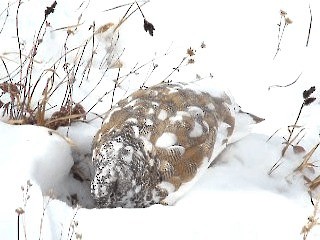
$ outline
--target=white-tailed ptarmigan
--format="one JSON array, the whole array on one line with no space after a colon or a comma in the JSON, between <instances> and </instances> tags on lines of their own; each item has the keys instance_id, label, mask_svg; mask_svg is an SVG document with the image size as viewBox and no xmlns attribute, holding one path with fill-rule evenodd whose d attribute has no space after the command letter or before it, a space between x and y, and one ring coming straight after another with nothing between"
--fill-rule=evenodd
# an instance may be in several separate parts
<instances>
[{"instance_id":1,"label":"white-tailed ptarmigan","mask_svg":"<svg viewBox=\"0 0 320 240\"><path fill-rule=\"evenodd\" d=\"M240 139L249 133L250 125L262 121L263 119L242 111L238 105L234 102L233 98L223 91L217 90L211 91L200 89L194 84L172 83L162 83L146 89L140 89L121 101L108 112L101 128L96 135L93 141L93 150L92 163L95 174L91 182L91 192L98 208L111 207L145 207L158 203L172 205L195 183L213 161L227 145Z\"/></svg>"}]
</instances>

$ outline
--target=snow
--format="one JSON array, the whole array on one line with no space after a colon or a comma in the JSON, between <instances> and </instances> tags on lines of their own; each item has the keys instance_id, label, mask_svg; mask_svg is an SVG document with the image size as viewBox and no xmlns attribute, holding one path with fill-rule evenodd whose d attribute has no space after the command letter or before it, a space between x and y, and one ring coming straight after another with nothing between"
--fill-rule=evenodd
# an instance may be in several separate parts
<instances>
[{"instance_id":1,"label":"snow","mask_svg":"<svg viewBox=\"0 0 320 240\"><path fill-rule=\"evenodd\" d=\"M199 116L204 117L204 113L202 109L198 107L194 106L190 106L189 108L188 106L188 112L191 113L192 116Z\"/></svg>"},{"instance_id":2,"label":"snow","mask_svg":"<svg viewBox=\"0 0 320 240\"><path fill-rule=\"evenodd\" d=\"M161 109L158 116L158 119L163 120L165 120L167 117L167 112L163 109Z\"/></svg>"},{"instance_id":3,"label":"snow","mask_svg":"<svg viewBox=\"0 0 320 240\"><path fill-rule=\"evenodd\" d=\"M289 0L257 2L252 0L206 1L184 1L152 0L142 7L145 17L155 25L154 37L150 37L143 29L143 20L139 12L135 12L119 29L119 41L115 50L116 57L107 57L106 61L115 64L118 55L124 67L119 71L122 78L117 80L118 69L106 69L106 65L100 66L100 61L110 50L110 39L115 40L116 33L107 32L96 36L97 50L88 79L83 80L82 87L74 87L74 102L81 101L85 109L89 109L99 100L92 112L102 115L119 100L140 87L160 82L169 75L168 81L194 82L195 89L205 89L216 95L221 95L220 88L227 90L244 110L266 119L252 128L252 134L233 144L221 153L204 175L174 206L155 205L145 209L91 209L90 186L73 179L69 172L73 162L81 161L87 154L91 155L91 140L101 125L101 120L94 114L88 114L88 123L73 123L71 127L61 127L56 131L29 125L14 126L7 124L7 117L2 117L0 123L0 186L2 197L0 207L0 239L17 239L17 208L22 207L26 213L21 214L20 239L24 239L24 225L28 239L75 239L81 235L83 239L240 239L304 239L300 233L313 209L305 182L301 173L295 170L302 161L305 153L295 153L289 148L279 168L268 176L268 172L281 156L283 137L288 137L287 126L294 123L301 103L303 90L316 86L316 101L303 109L298 125L303 126L305 135L299 144L309 151L320 141L319 67L320 45L320 5L318 1ZM109 11L103 11L128 2L113 0L109 1L59 1L54 13L48 17L50 25L36 55L33 76L36 80L45 70L45 78L49 77L53 64L64 52L68 26L80 25L76 28L69 27L73 32L67 40L68 49L79 47L92 37L91 25L95 22L96 29L111 22L117 24L129 6ZM46 8L54 1L27 0L20 7L19 28L23 54L29 54ZM19 62L16 34L16 16L17 2L10 0L9 16L0 35L0 56L5 62L9 72L13 71ZM293 21L285 30L278 56L273 60L276 49L280 8L285 10ZM195 49L194 64L182 64L180 70L170 74L186 55L186 50L190 47ZM79 202L89 208L73 209L65 203L67 196L78 192ZM50 100L52 106L60 104L65 92L62 88L57 90ZM62 80L66 75L60 64L56 63L57 84L67 85ZM309 45L305 47L309 24L309 3L312 9L313 21ZM0 28L5 20L6 11L2 12L8 5L8 1L0 1ZM72 51L68 57L69 63L78 63L82 51ZM320 228L316 226L310 232L307 239L320 239ZM164 135L160 146L169 146L175 141L173 136ZM319 175L319 168L303 173L312 180ZM83 61L88 64L92 53L91 46L83 54ZM302 73L296 83L286 88L268 87L276 84L285 86L293 81ZM6 75L5 67L0 63L0 84ZM316 164L320 157L320 153L318 148L310 160ZM44 82L40 82L35 95L41 97ZM75 81L80 81L85 66L81 65ZM126 78L127 73L148 62L148 64ZM101 83L87 98L86 96L103 76ZM160 111L159 119L167 119L167 113ZM114 84L119 80L121 84L112 95ZM46 193L57 199L43 197L41 193ZM186 112L182 112L173 120L179 120ZM30 199L24 201L27 188ZM277 130L276 134L269 140L267 139ZM202 41L207 47L200 48ZM33 185L28 187L28 179ZM152 72L155 63L157 68ZM18 78L19 74L10 77Z\"/></svg>"},{"instance_id":4,"label":"snow","mask_svg":"<svg viewBox=\"0 0 320 240\"><path fill-rule=\"evenodd\" d=\"M198 123L196 121L193 129L192 129L189 136L192 138L199 137L203 134L202 126Z\"/></svg>"},{"instance_id":5,"label":"snow","mask_svg":"<svg viewBox=\"0 0 320 240\"><path fill-rule=\"evenodd\" d=\"M182 111L177 111L175 116L169 118L169 120L173 123L178 122L182 122L183 120L183 118L184 116L189 117L190 115L189 113Z\"/></svg>"},{"instance_id":6,"label":"snow","mask_svg":"<svg viewBox=\"0 0 320 240\"><path fill-rule=\"evenodd\" d=\"M168 132L164 132L157 140L155 144L156 147L163 148L169 147L175 145L177 142L177 136L173 133Z\"/></svg>"}]
</instances>

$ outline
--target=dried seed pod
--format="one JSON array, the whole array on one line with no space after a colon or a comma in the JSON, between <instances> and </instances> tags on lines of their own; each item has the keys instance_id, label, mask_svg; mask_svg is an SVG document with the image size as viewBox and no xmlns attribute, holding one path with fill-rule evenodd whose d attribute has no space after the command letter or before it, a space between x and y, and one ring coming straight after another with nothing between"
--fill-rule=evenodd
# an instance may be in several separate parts
<instances>
[{"instance_id":1,"label":"dried seed pod","mask_svg":"<svg viewBox=\"0 0 320 240\"><path fill-rule=\"evenodd\" d=\"M310 87L308 90L304 90L303 94L303 98L306 99L310 97L311 95L315 90L315 86Z\"/></svg>"},{"instance_id":2,"label":"dried seed pod","mask_svg":"<svg viewBox=\"0 0 320 240\"><path fill-rule=\"evenodd\" d=\"M285 24L287 24L288 25L293 23L293 21L288 17L286 17L285 20Z\"/></svg>"},{"instance_id":3,"label":"dried seed pod","mask_svg":"<svg viewBox=\"0 0 320 240\"><path fill-rule=\"evenodd\" d=\"M53 13L57 4L57 3L58 2L54 1L51 6L46 8L45 13L45 17L46 17L52 13Z\"/></svg>"},{"instance_id":4,"label":"dried seed pod","mask_svg":"<svg viewBox=\"0 0 320 240\"><path fill-rule=\"evenodd\" d=\"M25 213L25 211L20 207L16 209L15 212L19 215L21 215Z\"/></svg>"},{"instance_id":5,"label":"dried seed pod","mask_svg":"<svg viewBox=\"0 0 320 240\"><path fill-rule=\"evenodd\" d=\"M311 97L304 100L304 105L307 105L305 106L309 105L317 99L313 97Z\"/></svg>"},{"instance_id":6,"label":"dried seed pod","mask_svg":"<svg viewBox=\"0 0 320 240\"><path fill-rule=\"evenodd\" d=\"M287 12L283 10L280 10L280 15L284 17L285 16L287 15Z\"/></svg>"},{"instance_id":7,"label":"dried seed pod","mask_svg":"<svg viewBox=\"0 0 320 240\"><path fill-rule=\"evenodd\" d=\"M155 29L152 23L148 22L145 18L144 21L144 29L147 33L148 31L150 35L153 36L153 32Z\"/></svg>"},{"instance_id":8,"label":"dried seed pod","mask_svg":"<svg viewBox=\"0 0 320 240\"><path fill-rule=\"evenodd\" d=\"M191 47L187 49L187 55L191 56L190 57L194 55L195 55L195 49L194 51Z\"/></svg>"}]
</instances>

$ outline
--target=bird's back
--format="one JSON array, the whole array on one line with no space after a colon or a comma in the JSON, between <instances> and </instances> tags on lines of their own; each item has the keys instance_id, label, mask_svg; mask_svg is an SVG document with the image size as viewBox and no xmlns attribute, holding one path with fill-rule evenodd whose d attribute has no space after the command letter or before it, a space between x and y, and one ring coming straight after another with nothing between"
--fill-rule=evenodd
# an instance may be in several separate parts
<instances>
[{"instance_id":1,"label":"bird's back","mask_svg":"<svg viewBox=\"0 0 320 240\"><path fill-rule=\"evenodd\" d=\"M102 127L95 137L93 144L93 163L95 171L95 176L91 183L92 194L96 201L98 207L144 207L156 203L172 204L186 191L207 168L215 157L224 149L234 132L237 107L231 98L223 92L214 95L207 92L193 89L190 85L162 83L146 89L141 89L135 92L127 98L121 101L107 113Z\"/></svg>"}]
</instances>

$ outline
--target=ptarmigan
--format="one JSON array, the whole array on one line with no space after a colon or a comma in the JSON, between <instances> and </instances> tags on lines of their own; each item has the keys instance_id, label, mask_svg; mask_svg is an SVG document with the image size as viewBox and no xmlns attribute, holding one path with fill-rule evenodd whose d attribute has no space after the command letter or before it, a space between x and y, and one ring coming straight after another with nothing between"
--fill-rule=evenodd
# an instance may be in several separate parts
<instances>
[{"instance_id":1,"label":"ptarmigan","mask_svg":"<svg viewBox=\"0 0 320 240\"><path fill-rule=\"evenodd\" d=\"M93 141L93 151L92 162L95 173L91 183L91 192L98 208L111 207L145 207L158 203L172 205L195 183L221 151L229 144L240 139L249 133L249 125L264 120L251 114L243 112L238 105L234 102L233 98L223 91L217 90L211 92L201 89L197 89L197 85L178 83L162 83L152 87L138 90L128 97L122 100L108 112L101 128L96 135Z\"/></svg>"}]
</instances>

